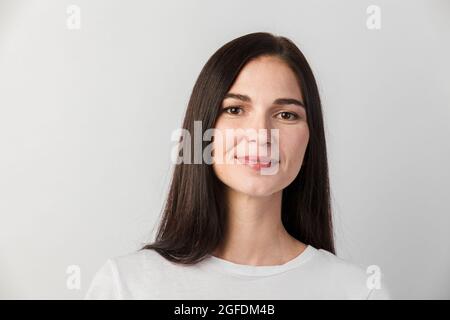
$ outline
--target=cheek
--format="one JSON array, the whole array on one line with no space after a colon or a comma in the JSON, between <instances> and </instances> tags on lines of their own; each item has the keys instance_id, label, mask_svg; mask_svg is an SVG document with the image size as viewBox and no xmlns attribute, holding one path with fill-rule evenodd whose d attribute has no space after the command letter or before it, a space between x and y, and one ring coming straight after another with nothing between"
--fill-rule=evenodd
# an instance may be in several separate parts
<instances>
[{"instance_id":1,"label":"cheek","mask_svg":"<svg viewBox=\"0 0 450 320\"><path fill-rule=\"evenodd\" d=\"M221 163L226 160L227 156L227 149L233 146L229 144L232 143L232 139L226 136L226 134L225 129L221 129L216 127L215 129L215 133L213 137L212 148L212 154L215 160Z\"/></svg>"},{"instance_id":2,"label":"cheek","mask_svg":"<svg viewBox=\"0 0 450 320\"><path fill-rule=\"evenodd\" d=\"M309 139L309 131L307 127L301 127L290 130L287 130L280 132L280 157L284 157L284 163L283 163L285 170L296 175L300 169L308 143Z\"/></svg>"},{"instance_id":3,"label":"cheek","mask_svg":"<svg viewBox=\"0 0 450 320\"><path fill-rule=\"evenodd\" d=\"M243 128L242 121L229 121L222 119L216 122L214 129L214 135L212 144L213 148L212 154L217 161L231 161L233 158L233 151L239 142L242 137L234 131Z\"/></svg>"}]
</instances>

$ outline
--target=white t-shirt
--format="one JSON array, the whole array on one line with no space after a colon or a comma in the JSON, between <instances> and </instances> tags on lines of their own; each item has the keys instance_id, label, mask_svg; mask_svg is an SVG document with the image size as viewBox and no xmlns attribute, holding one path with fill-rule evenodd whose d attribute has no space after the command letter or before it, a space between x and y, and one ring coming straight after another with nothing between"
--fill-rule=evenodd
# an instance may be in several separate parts
<instances>
[{"instance_id":1,"label":"white t-shirt","mask_svg":"<svg viewBox=\"0 0 450 320\"><path fill-rule=\"evenodd\" d=\"M363 269L344 260L327 251L308 245L301 254L284 264L271 266L257 266L238 264L210 255L204 260L194 265L180 265L167 260L153 250L143 250L109 259L104 264L97 272L86 294L85 299L204 299L210 300L221 299L284 299L288 300L299 299L391 299L382 279L380 288L368 285L368 278L372 275Z\"/></svg>"}]
</instances>

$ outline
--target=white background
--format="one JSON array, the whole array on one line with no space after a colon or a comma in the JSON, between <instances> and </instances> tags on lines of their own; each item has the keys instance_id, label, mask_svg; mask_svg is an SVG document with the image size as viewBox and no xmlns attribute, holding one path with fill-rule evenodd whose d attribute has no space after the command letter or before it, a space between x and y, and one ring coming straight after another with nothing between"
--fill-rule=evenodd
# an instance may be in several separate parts
<instances>
[{"instance_id":1,"label":"white background","mask_svg":"<svg viewBox=\"0 0 450 320\"><path fill-rule=\"evenodd\" d=\"M395 298L450 298L450 142L450 45L450 1L366 1L362 0L344 1L87 1L3 1L0 7L0 298L74 299L83 297L94 273L107 258L131 252L150 239L156 228L171 172L170 153L172 147L171 132L179 127L194 83L206 60L223 44L248 32L265 31L291 38L306 55L316 75L323 101L338 249L338 255L364 267L374 264L379 265ZM66 27L67 8L72 3L81 8L81 30L71 30ZM366 8L373 3L381 8L381 30L368 30ZM81 271L81 290L68 290L66 267L77 264Z\"/></svg>"}]
</instances>

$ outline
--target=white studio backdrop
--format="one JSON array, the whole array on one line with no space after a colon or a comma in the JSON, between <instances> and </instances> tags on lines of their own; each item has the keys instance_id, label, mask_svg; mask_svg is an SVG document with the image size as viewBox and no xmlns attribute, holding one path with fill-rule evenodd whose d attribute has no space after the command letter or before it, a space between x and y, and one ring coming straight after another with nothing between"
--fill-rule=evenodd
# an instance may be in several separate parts
<instances>
[{"instance_id":1,"label":"white studio backdrop","mask_svg":"<svg viewBox=\"0 0 450 320\"><path fill-rule=\"evenodd\" d=\"M237 37L251 32L266 31L292 39L306 55L316 76L322 97L325 118L338 255L362 266L376 265L380 267L394 297L412 299L450 299L450 124L450 0L390 1L386 0L318 1L117 1L105 0L37 1L0 0L0 299L77 299L83 297L94 273L107 258L136 250L155 233L171 174L170 152L174 144L170 134L179 127L194 83L204 63L220 46ZM374 5L378 9L380 28L374 28L369 22ZM74 274L80 275L78 286L69 279Z\"/></svg>"}]
</instances>

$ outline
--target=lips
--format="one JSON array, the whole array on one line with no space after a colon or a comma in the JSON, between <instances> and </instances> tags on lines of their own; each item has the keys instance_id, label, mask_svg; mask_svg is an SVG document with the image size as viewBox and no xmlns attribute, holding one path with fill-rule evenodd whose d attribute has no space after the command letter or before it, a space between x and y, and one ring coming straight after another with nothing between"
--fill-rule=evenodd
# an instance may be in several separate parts
<instances>
[{"instance_id":1,"label":"lips","mask_svg":"<svg viewBox=\"0 0 450 320\"><path fill-rule=\"evenodd\" d=\"M273 161L270 157L249 156L245 156L241 157L234 157L242 164L248 165L254 169L258 170L262 168L267 168L271 166Z\"/></svg>"}]
</instances>

